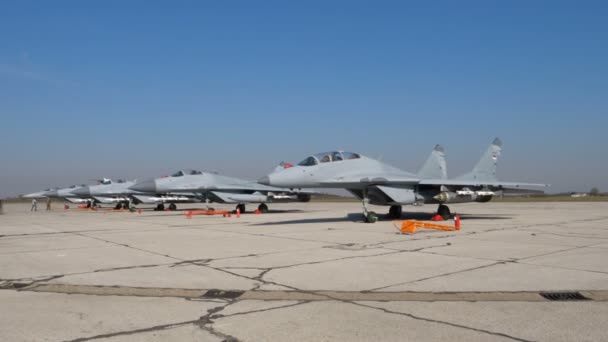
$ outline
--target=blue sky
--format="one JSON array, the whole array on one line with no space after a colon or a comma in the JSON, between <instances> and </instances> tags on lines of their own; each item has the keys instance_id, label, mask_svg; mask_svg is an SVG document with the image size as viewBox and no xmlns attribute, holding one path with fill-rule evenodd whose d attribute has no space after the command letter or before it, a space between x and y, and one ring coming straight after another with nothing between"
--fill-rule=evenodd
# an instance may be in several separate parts
<instances>
[{"instance_id":1,"label":"blue sky","mask_svg":"<svg viewBox=\"0 0 608 342\"><path fill-rule=\"evenodd\" d=\"M608 192L608 166L605 135L608 128L608 4L604 1L452 1L417 2L395 1L103 1L5 1L0 4L0 198L48 187L90 182L99 177L145 178L167 174L178 168L199 168L252 179L260 178L282 160L296 162L313 153L333 149L354 150L415 172L436 142L446 146L449 172L452 177L468 170L496 135L506 142L499 168L500 179L552 183L551 191L588 191L593 185Z\"/></svg>"}]
</instances>

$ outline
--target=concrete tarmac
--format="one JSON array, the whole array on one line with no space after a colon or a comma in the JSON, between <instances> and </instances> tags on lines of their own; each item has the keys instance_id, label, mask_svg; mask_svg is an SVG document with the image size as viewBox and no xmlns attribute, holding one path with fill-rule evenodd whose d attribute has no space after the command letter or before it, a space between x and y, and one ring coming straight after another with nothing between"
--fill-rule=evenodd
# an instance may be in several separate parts
<instances>
[{"instance_id":1,"label":"concrete tarmac","mask_svg":"<svg viewBox=\"0 0 608 342\"><path fill-rule=\"evenodd\" d=\"M414 235L400 234L389 219L372 224L361 223L359 203L304 203L270 204L271 213L258 215L247 213L240 217L196 216L188 220L183 212L131 212L64 210L30 212L28 204L4 204L4 215L0 215L0 340L5 341L332 341L456 341L608 341L608 331L604 324L608 315L608 203L495 203L450 205L452 211L462 214L461 231L418 230ZM404 207L404 218L426 219L436 206ZM539 293L575 291L584 300L550 301ZM377 213L387 212L387 207L373 207ZM213 205L218 209L232 209L232 205ZM179 208L193 208L198 205L182 204Z\"/></svg>"}]
</instances>

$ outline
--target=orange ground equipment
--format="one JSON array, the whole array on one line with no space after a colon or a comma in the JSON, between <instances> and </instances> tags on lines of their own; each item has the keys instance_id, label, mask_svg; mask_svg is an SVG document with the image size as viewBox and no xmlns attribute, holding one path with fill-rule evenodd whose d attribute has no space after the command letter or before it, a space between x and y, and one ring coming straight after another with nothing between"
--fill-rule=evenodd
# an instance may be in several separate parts
<instances>
[{"instance_id":1,"label":"orange ground equipment","mask_svg":"<svg viewBox=\"0 0 608 342\"><path fill-rule=\"evenodd\" d=\"M231 217L231 213L230 211L220 210L190 210L185 213L186 217L186 218L190 219L195 215L221 215L224 217Z\"/></svg>"},{"instance_id":2,"label":"orange ground equipment","mask_svg":"<svg viewBox=\"0 0 608 342\"><path fill-rule=\"evenodd\" d=\"M396 221L393 222L394 226L402 233L414 234L418 228L422 228L433 229L445 231L453 231L460 230L460 217L456 215L455 220L455 226L444 225L440 224L424 222L412 220ZM400 222L400 228L398 225Z\"/></svg>"}]
</instances>

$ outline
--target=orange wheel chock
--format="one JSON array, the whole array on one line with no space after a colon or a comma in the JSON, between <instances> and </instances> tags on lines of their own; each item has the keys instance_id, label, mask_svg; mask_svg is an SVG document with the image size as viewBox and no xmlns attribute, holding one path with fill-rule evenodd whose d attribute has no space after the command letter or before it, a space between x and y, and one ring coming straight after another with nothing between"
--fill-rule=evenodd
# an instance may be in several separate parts
<instances>
[{"instance_id":1,"label":"orange wheel chock","mask_svg":"<svg viewBox=\"0 0 608 342\"><path fill-rule=\"evenodd\" d=\"M189 210L185 213L186 217L186 218L190 219L195 215L221 215L224 217L231 217L230 213L229 211L219 210Z\"/></svg>"},{"instance_id":2,"label":"orange wheel chock","mask_svg":"<svg viewBox=\"0 0 608 342\"><path fill-rule=\"evenodd\" d=\"M455 231L460 230L460 217L457 215L455 218L455 226L445 225L411 220L397 221L393 221L393 225L402 233L414 234L418 228L422 228L439 230L446 231Z\"/></svg>"}]
</instances>

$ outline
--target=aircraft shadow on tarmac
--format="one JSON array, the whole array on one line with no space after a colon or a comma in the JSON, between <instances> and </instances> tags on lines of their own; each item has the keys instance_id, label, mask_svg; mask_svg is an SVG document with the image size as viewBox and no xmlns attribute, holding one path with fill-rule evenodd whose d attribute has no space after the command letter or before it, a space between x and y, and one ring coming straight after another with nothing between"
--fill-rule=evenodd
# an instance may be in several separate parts
<instances>
[{"instance_id":1,"label":"aircraft shadow on tarmac","mask_svg":"<svg viewBox=\"0 0 608 342\"><path fill-rule=\"evenodd\" d=\"M188 211L193 210L205 210L202 208L180 209L173 211L158 211L151 208L142 208L142 211L145 212L158 213L154 214L147 215L144 217L165 217L170 215L168 214L180 214L185 215ZM272 214L291 213L300 213L305 212L304 210L296 209L282 210L278 210L270 210L262 215ZM246 212L241 215L256 215L252 212ZM235 210L229 210L232 215L236 215ZM221 208L217 210L222 210Z\"/></svg>"},{"instance_id":2,"label":"aircraft shadow on tarmac","mask_svg":"<svg viewBox=\"0 0 608 342\"><path fill-rule=\"evenodd\" d=\"M363 217L361 213L350 213L343 217L315 218L290 220L274 222L270 222L251 224L251 226L262 226L298 224L324 223L341 222L349 221L352 222L364 222ZM430 221L435 214L436 213L404 213L400 218L396 219L387 217L387 215L379 215L379 221L410 220ZM510 215L490 215L460 214L461 218L467 220L494 220L511 219Z\"/></svg>"}]
</instances>

